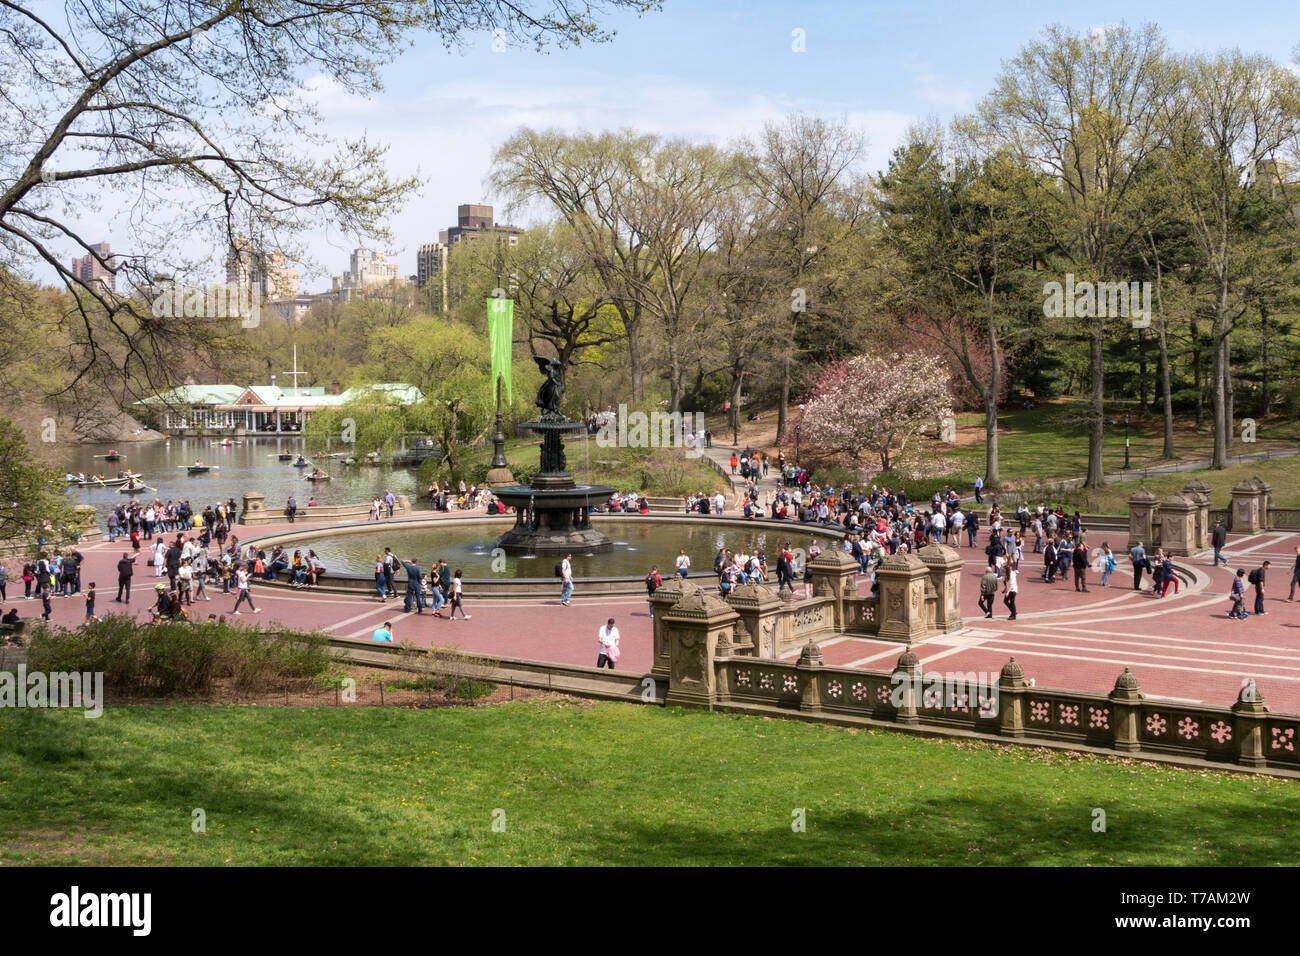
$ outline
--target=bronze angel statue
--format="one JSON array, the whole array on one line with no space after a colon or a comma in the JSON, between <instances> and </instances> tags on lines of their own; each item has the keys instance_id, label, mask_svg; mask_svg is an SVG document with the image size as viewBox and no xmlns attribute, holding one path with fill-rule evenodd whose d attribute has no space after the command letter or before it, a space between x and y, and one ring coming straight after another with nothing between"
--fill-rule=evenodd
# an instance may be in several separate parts
<instances>
[{"instance_id":1,"label":"bronze angel statue","mask_svg":"<svg viewBox=\"0 0 1300 956\"><path fill-rule=\"evenodd\" d=\"M535 402L536 406L546 412L557 414L561 414L560 409L562 394L561 373L562 367L560 362L556 359L549 359L539 356L533 356L540 370L546 376L546 380L539 389Z\"/></svg>"}]
</instances>

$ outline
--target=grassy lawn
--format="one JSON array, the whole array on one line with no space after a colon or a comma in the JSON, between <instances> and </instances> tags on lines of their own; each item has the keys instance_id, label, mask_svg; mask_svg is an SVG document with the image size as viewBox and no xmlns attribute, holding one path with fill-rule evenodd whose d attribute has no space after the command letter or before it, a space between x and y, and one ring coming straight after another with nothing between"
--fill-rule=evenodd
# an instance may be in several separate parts
<instances>
[{"instance_id":1,"label":"grassy lawn","mask_svg":"<svg viewBox=\"0 0 1300 956\"><path fill-rule=\"evenodd\" d=\"M1258 476L1273 486L1273 504L1278 507L1300 507L1300 455L1288 458L1233 465L1221 470L1200 470L1165 476L1156 476L1132 482L1114 483L1098 490L1076 489L1051 496L1053 504L1058 499L1068 508L1095 514L1126 514L1128 497L1140 488L1147 488L1162 500L1170 494L1180 491L1190 482L1198 478L1210 485L1213 508L1225 508L1231 505L1231 489L1245 479Z\"/></svg>"},{"instance_id":2,"label":"grassy lawn","mask_svg":"<svg viewBox=\"0 0 1300 956\"><path fill-rule=\"evenodd\" d=\"M266 864L1062 864L1268 865L1296 862L1292 825L1300 808L1300 784L1278 779L1193 771L975 743L946 742L776 720L604 703L528 699L491 707L442 710L238 707L183 705L110 707L98 721L69 712L0 710L0 864ZM1106 810L1107 833L1092 832L1094 807ZM195 807L206 812L206 833L190 829ZM793 810L806 811L806 833L792 832ZM504 832L491 827L497 809L504 811Z\"/></svg>"},{"instance_id":3,"label":"grassy lawn","mask_svg":"<svg viewBox=\"0 0 1300 956\"><path fill-rule=\"evenodd\" d=\"M1047 481L1081 477L1087 473L1087 429L1083 417L1086 406L1082 400L1069 400L1040 406L1031 410L1016 409L999 414L999 455L1002 481L1011 483ZM1137 468L1169 463L1159 457L1163 447L1163 419L1152 413L1143 419L1131 418L1129 429L1131 467ZM1230 456L1262 452L1271 444L1288 445L1300 440L1300 422L1278 420L1259 423L1256 444L1241 442L1239 428L1228 448ZM964 476L968 471L971 481L984 465L983 414L969 413L957 416L958 429L978 429L977 441L944 451L944 456L960 463ZM1213 431L1209 423L1197 430L1189 422L1175 421L1175 450L1179 459L1188 460L1211 457L1213 449ZM1118 472L1124 463L1125 430L1122 421L1126 405L1107 406L1108 425L1104 436L1104 462L1107 473Z\"/></svg>"}]
</instances>

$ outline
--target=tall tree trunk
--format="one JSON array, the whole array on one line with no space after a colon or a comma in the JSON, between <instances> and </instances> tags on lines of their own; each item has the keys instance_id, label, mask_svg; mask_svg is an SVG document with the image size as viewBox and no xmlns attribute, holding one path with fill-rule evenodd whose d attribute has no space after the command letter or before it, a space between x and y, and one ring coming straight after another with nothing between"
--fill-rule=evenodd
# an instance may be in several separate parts
<instances>
[{"instance_id":1,"label":"tall tree trunk","mask_svg":"<svg viewBox=\"0 0 1300 956\"><path fill-rule=\"evenodd\" d=\"M733 437L733 443L738 441L738 428L740 409L740 399L742 394L743 380L743 371L738 367L733 371L732 394L731 392L729 423L732 429Z\"/></svg>"},{"instance_id":2,"label":"tall tree trunk","mask_svg":"<svg viewBox=\"0 0 1300 956\"><path fill-rule=\"evenodd\" d=\"M1104 486L1105 482L1103 466L1104 410L1104 373L1102 339L1102 328L1099 322L1094 324L1091 342L1090 356L1091 376L1091 392L1089 414L1089 454L1088 469L1085 487L1092 488Z\"/></svg>"},{"instance_id":3,"label":"tall tree trunk","mask_svg":"<svg viewBox=\"0 0 1300 956\"><path fill-rule=\"evenodd\" d=\"M1164 424L1163 432L1164 438L1161 458L1170 459L1175 458L1173 430L1173 416L1170 366L1167 337L1167 325L1162 317L1159 328L1159 355Z\"/></svg>"},{"instance_id":4,"label":"tall tree trunk","mask_svg":"<svg viewBox=\"0 0 1300 956\"><path fill-rule=\"evenodd\" d=\"M1139 413L1143 418L1148 412L1148 392L1145 331L1140 329L1138 339L1139 379Z\"/></svg>"},{"instance_id":5,"label":"tall tree trunk","mask_svg":"<svg viewBox=\"0 0 1300 956\"><path fill-rule=\"evenodd\" d=\"M1261 418L1267 416L1269 407L1270 377L1269 358L1269 348L1270 344L1269 335L1268 311L1266 306L1261 305L1261 330L1260 353L1261 377L1261 400L1254 412Z\"/></svg>"},{"instance_id":6,"label":"tall tree trunk","mask_svg":"<svg viewBox=\"0 0 1300 956\"><path fill-rule=\"evenodd\" d=\"M1235 392L1231 361L1231 348L1230 335L1225 335L1223 342L1223 350L1225 426L1226 445L1230 451L1235 420Z\"/></svg>"},{"instance_id":7,"label":"tall tree trunk","mask_svg":"<svg viewBox=\"0 0 1300 956\"><path fill-rule=\"evenodd\" d=\"M1192 346L1191 352L1193 369L1194 385L1196 395L1195 412L1195 424L1198 429L1203 425L1204 417L1204 399L1205 395L1203 367L1199 336L1199 329L1193 306L1193 311L1189 318L1190 333Z\"/></svg>"},{"instance_id":8,"label":"tall tree trunk","mask_svg":"<svg viewBox=\"0 0 1300 956\"><path fill-rule=\"evenodd\" d=\"M791 380L791 358L790 349L786 349L783 353L782 362L782 376L779 400L777 427L777 446L784 446L787 425Z\"/></svg>"},{"instance_id":9,"label":"tall tree trunk","mask_svg":"<svg viewBox=\"0 0 1300 956\"><path fill-rule=\"evenodd\" d=\"M1000 470L997 425L998 399L1000 395L1003 371L1000 346L995 321L990 313L988 324L988 334L991 362L988 390L984 393L986 416L986 463L984 480L986 485L996 486L1000 480Z\"/></svg>"},{"instance_id":10,"label":"tall tree trunk","mask_svg":"<svg viewBox=\"0 0 1300 956\"><path fill-rule=\"evenodd\" d=\"M1211 467L1217 469L1226 468L1227 448L1227 413L1225 384L1226 377L1224 339L1220 337L1219 327L1220 323L1216 318L1213 346L1212 398L1213 422L1213 453Z\"/></svg>"}]
</instances>

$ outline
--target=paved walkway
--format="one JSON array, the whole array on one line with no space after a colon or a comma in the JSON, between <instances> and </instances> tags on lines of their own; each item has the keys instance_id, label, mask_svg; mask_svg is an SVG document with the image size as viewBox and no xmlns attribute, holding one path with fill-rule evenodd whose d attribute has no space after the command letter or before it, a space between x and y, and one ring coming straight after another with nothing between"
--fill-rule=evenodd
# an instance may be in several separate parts
<instances>
[{"instance_id":1,"label":"paved walkway","mask_svg":"<svg viewBox=\"0 0 1300 956\"><path fill-rule=\"evenodd\" d=\"M1265 604L1269 613L1240 622L1226 618L1231 572L1196 558L1199 584L1162 599L1131 591L1132 575L1122 548L1117 548L1120 566L1106 589L1093 580L1088 593L1075 592L1072 584L1047 585L1039 579L1033 555L1022 578L1018 619L1011 623L999 601L996 618L986 621L978 609L978 582L985 558L982 551L961 548L966 563L962 602L968 628L960 634L931 638L914 647L925 670L997 672L1012 654L1039 685L1108 693L1125 665L1131 668L1148 696L1229 705L1245 677L1256 677L1271 709L1300 713L1300 605L1286 600L1300 534L1273 532L1250 537L1231 536L1227 550L1232 567L1254 568L1266 558L1272 560ZM237 618L246 623L323 630L338 636L365 640L378 625L391 620L396 638L424 646L436 643L482 653L586 665L596 663L598 627L613 616L623 636L623 669L647 670L651 663L652 621L642 597L583 596L580 583L571 607L561 607L558 594L538 602L477 600L471 588L464 596L471 620L455 621L402 613L400 600L383 603L369 597L254 587L252 596L261 613ZM126 611L146 620L156 581L140 557L130 608L113 603L121 544L100 543L84 548L83 585L97 581L98 614ZM888 670L902 651L899 645L868 638L829 639L822 648L828 664ZM84 597L54 598L53 622L72 627L84 619ZM210 600L195 604L196 618L233 611L234 595L212 588ZM21 582L10 585L6 608L16 603L24 619L39 616L40 602L21 600ZM240 539L285 530L287 524L236 529ZM791 538L797 544L816 533L791 522ZM424 513L431 526L446 516ZM695 576L703 584L711 575Z\"/></svg>"}]
</instances>

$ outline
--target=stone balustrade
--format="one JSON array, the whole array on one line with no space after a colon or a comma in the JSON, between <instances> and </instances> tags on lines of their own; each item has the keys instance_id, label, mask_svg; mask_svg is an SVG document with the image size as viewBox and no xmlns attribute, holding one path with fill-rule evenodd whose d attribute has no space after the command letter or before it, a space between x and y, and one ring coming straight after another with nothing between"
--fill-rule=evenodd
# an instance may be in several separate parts
<instances>
[{"instance_id":1,"label":"stone balustrade","mask_svg":"<svg viewBox=\"0 0 1300 956\"><path fill-rule=\"evenodd\" d=\"M762 714L790 713L852 722L860 720L918 728L1115 751L1121 754L1157 754L1259 769L1280 769L1300 773L1300 716L1271 713L1253 679L1246 681L1231 708L1145 698L1136 677L1126 668L1107 695L1033 686L1014 657L994 675L926 673L910 647L901 654L893 670L884 672L825 665L817 640L805 639L797 662L771 656L779 647L776 618L789 613L789 602L771 598L770 590L754 584L738 590L731 603L706 592L693 583L681 580L656 592L655 673L669 679L666 703ZM926 585L910 561L898 562L912 596ZM824 615L832 613L832 603L824 600L816 605Z\"/></svg>"}]
</instances>

